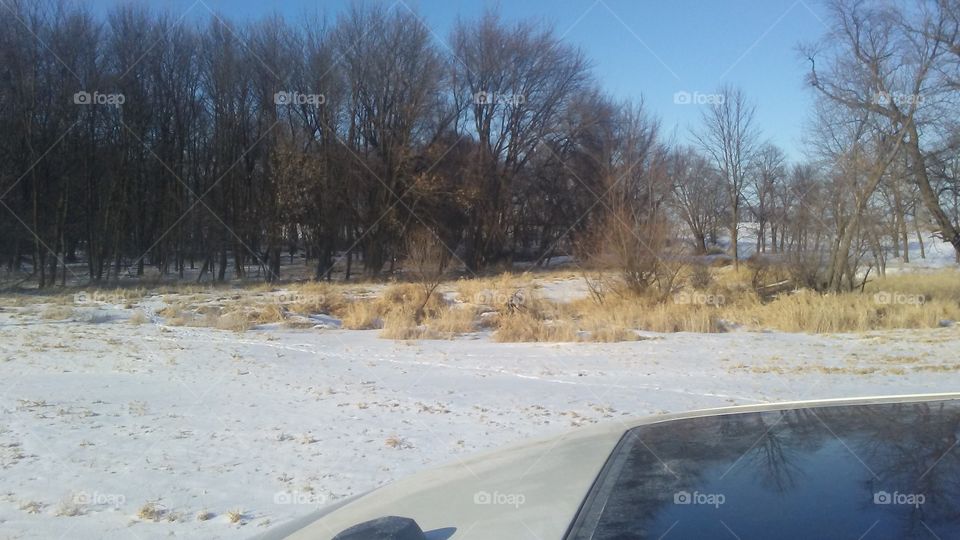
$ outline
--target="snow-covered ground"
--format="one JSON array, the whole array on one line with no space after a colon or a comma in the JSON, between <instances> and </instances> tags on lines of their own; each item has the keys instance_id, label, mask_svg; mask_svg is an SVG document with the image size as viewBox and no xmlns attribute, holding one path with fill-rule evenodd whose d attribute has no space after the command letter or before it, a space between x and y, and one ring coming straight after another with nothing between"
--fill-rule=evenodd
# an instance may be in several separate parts
<instances>
[{"instance_id":1,"label":"snow-covered ground","mask_svg":"<svg viewBox=\"0 0 960 540\"><path fill-rule=\"evenodd\" d=\"M40 307L1 307L0 316L0 538L244 538L330 502L425 468L530 436L545 435L596 422L617 422L627 417L723 405L801 399L960 390L956 351L960 348L960 328L832 336L773 333L683 334L652 335L638 343L500 344L481 334L452 341L395 342L378 338L376 331L260 329L241 334L213 329L164 326L158 318L139 326L126 323L130 309L89 306L71 321L43 320Z\"/></svg>"}]
</instances>

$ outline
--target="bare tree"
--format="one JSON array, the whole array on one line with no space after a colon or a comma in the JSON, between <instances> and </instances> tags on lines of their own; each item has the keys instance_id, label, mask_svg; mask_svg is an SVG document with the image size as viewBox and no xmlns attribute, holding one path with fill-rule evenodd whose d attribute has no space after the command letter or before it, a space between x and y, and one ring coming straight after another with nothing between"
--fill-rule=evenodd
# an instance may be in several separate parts
<instances>
[{"instance_id":1,"label":"bare tree","mask_svg":"<svg viewBox=\"0 0 960 540\"><path fill-rule=\"evenodd\" d=\"M711 159L722 179L728 203L729 217L727 225L729 230L732 253L735 265L739 266L738 244L740 223L749 169L757 151L758 130L755 124L755 105L751 104L742 90L729 86L724 86L718 92L719 99L704 110L700 129L694 133L694 138Z\"/></svg>"},{"instance_id":2,"label":"bare tree","mask_svg":"<svg viewBox=\"0 0 960 540\"><path fill-rule=\"evenodd\" d=\"M424 113L439 88L442 63L431 41L431 34L415 14L402 10L390 12L383 8L354 6L337 22L336 37L349 95L345 146L354 161L349 172L363 187L362 204L357 205L358 219L363 237L364 264L368 274L377 275L391 256L389 248L397 242L407 207L400 198L411 179L412 154L410 150L424 134Z\"/></svg>"},{"instance_id":3,"label":"bare tree","mask_svg":"<svg viewBox=\"0 0 960 540\"><path fill-rule=\"evenodd\" d=\"M451 254L440 240L436 232L419 227L407 235L406 246L405 269L422 289L423 295L423 300L414 313L414 318L417 323L421 322L426 306L445 276L451 258Z\"/></svg>"},{"instance_id":4,"label":"bare tree","mask_svg":"<svg viewBox=\"0 0 960 540\"><path fill-rule=\"evenodd\" d=\"M459 23L452 34L451 47L456 60L452 63L454 97L463 113L460 129L471 131L477 138L477 154L470 173L478 182L478 195L473 206L466 241L466 263L474 269L506 257L507 236L515 223L513 212L518 180L524 173L541 143L560 126L564 109L586 86L588 65L580 51L560 42L552 29L524 22L509 26L489 11L476 24Z\"/></svg>"},{"instance_id":5,"label":"bare tree","mask_svg":"<svg viewBox=\"0 0 960 540\"><path fill-rule=\"evenodd\" d=\"M681 148L673 151L670 155L668 163L673 189L673 203L677 213L688 228L693 240L695 252L706 253L710 244L715 243L718 219L725 211L726 200L723 194L720 179L707 158L692 148Z\"/></svg>"},{"instance_id":6,"label":"bare tree","mask_svg":"<svg viewBox=\"0 0 960 540\"><path fill-rule=\"evenodd\" d=\"M767 229L773 220L775 199L775 194L786 173L785 168L786 158L781 149L771 143L767 143L758 150L757 155L750 172L751 183L750 192L751 210L757 223L756 242L756 252L765 252L767 247ZM773 248L776 249L775 237L777 231L772 231L774 238Z\"/></svg>"},{"instance_id":7,"label":"bare tree","mask_svg":"<svg viewBox=\"0 0 960 540\"><path fill-rule=\"evenodd\" d=\"M949 69L950 53L956 42L956 8L949 2L922 2L914 9L891 4L873 5L853 0L833 0L830 5L831 28L820 45L804 49L811 62L810 84L826 97L850 109L878 117L904 131L903 149L907 153L910 172L922 199L944 239L960 251L960 226L943 211L939 194L934 191L928 172L928 158L942 133L937 128L938 120L946 110L955 110L955 98L944 93L950 86Z\"/></svg>"}]
</instances>

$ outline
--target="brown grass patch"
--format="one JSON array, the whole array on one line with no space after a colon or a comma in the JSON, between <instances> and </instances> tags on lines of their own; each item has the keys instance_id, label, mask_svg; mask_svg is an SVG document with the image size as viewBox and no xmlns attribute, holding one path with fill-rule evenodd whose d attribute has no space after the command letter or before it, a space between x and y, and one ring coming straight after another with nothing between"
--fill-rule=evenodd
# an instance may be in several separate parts
<instances>
[{"instance_id":1,"label":"brown grass patch","mask_svg":"<svg viewBox=\"0 0 960 540\"><path fill-rule=\"evenodd\" d=\"M372 300L360 299L346 303L336 314L341 320L344 328L353 329L368 329L383 328L382 337L393 339L417 339L417 337L400 337L404 336L413 336L426 337L426 333L416 329L426 320L439 317L448 307L441 295L435 292L428 297L425 288L416 284L395 284L385 288L380 296ZM419 324L417 320L417 310L421 310Z\"/></svg>"},{"instance_id":2,"label":"brown grass patch","mask_svg":"<svg viewBox=\"0 0 960 540\"><path fill-rule=\"evenodd\" d=\"M822 295L808 291L802 291L795 294L783 295L766 304L758 304L744 307L732 306L724 310L725 317L755 329L767 328L790 332L831 333L856 332L905 328L936 328L941 320L960 320L960 304L954 301L934 300L919 304L877 304L872 294L848 293L836 295Z\"/></svg>"},{"instance_id":3,"label":"brown grass patch","mask_svg":"<svg viewBox=\"0 0 960 540\"><path fill-rule=\"evenodd\" d=\"M381 328L383 324L383 314L379 303L372 300L359 300L348 303L337 315L341 320L343 328L357 330L361 330Z\"/></svg>"},{"instance_id":4,"label":"brown grass patch","mask_svg":"<svg viewBox=\"0 0 960 540\"><path fill-rule=\"evenodd\" d=\"M128 323L134 325L141 325L149 321L147 315L141 310L136 310L130 317L128 320Z\"/></svg>"},{"instance_id":5,"label":"brown grass patch","mask_svg":"<svg viewBox=\"0 0 960 540\"><path fill-rule=\"evenodd\" d=\"M435 334L441 337L452 338L462 334L474 332L477 330L479 324L477 311L475 307L464 305L451 305L442 310L435 316L425 321L426 326Z\"/></svg>"},{"instance_id":6,"label":"brown grass patch","mask_svg":"<svg viewBox=\"0 0 960 540\"><path fill-rule=\"evenodd\" d=\"M142 520L156 522L161 520L167 513L166 509L158 503L154 502L149 502L145 504L138 510L137 517Z\"/></svg>"},{"instance_id":7,"label":"brown grass patch","mask_svg":"<svg viewBox=\"0 0 960 540\"><path fill-rule=\"evenodd\" d=\"M74 309L66 305L54 305L46 308L42 313L42 318L46 320L64 320L71 319L75 314Z\"/></svg>"},{"instance_id":8,"label":"brown grass patch","mask_svg":"<svg viewBox=\"0 0 960 540\"><path fill-rule=\"evenodd\" d=\"M206 318L207 326L214 327L221 330L227 330L237 332L244 332L250 329L253 325L248 315L241 312L231 312L226 314L218 315L213 313L209 313Z\"/></svg>"},{"instance_id":9,"label":"brown grass patch","mask_svg":"<svg viewBox=\"0 0 960 540\"><path fill-rule=\"evenodd\" d=\"M577 326L570 321L544 319L542 315L531 310L525 310L505 315L501 315L496 332L492 335L497 342L570 342L579 341L580 337L578 333Z\"/></svg>"}]
</instances>

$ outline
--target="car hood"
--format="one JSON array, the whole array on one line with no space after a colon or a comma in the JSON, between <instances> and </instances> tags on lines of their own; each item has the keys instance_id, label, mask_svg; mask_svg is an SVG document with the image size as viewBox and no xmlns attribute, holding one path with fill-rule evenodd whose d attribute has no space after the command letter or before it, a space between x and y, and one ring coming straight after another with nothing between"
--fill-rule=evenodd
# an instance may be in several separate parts
<instances>
[{"instance_id":1,"label":"car hood","mask_svg":"<svg viewBox=\"0 0 960 540\"><path fill-rule=\"evenodd\" d=\"M366 521L389 515L413 518L430 539L561 538L573 520L586 493L626 428L622 423L580 429L554 437L532 440L468 458L397 481L335 507L331 512L329 507L261 536L260 540L288 539L293 540L329 539L345 529Z\"/></svg>"}]
</instances>

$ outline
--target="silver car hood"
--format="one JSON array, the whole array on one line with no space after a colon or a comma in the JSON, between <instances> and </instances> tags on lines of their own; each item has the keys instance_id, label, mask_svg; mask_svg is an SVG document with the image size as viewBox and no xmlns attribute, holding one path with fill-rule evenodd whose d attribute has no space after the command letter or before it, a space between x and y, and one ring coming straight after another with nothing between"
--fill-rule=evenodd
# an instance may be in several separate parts
<instances>
[{"instance_id":1,"label":"silver car hood","mask_svg":"<svg viewBox=\"0 0 960 540\"><path fill-rule=\"evenodd\" d=\"M337 504L256 537L260 540L326 540L359 523L390 515L414 518L430 540L513 538L558 539L563 537L590 488L611 452L626 430L637 426L679 419L730 413L766 411L791 408L960 398L960 394L926 394L922 395L874 397L794 402L717 408L631 419L627 421L576 429L560 436L531 440L423 472L387 485L369 493Z\"/></svg>"},{"instance_id":2,"label":"silver car hood","mask_svg":"<svg viewBox=\"0 0 960 540\"><path fill-rule=\"evenodd\" d=\"M576 513L586 493L626 428L622 425L577 430L555 437L530 441L429 470L389 484L348 503L288 536L271 536L265 538L327 539L356 524L387 515L405 516L415 519L428 538L449 538L452 532L455 539L526 538L558 538L563 535Z\"/></svg>"}]
</instances>

